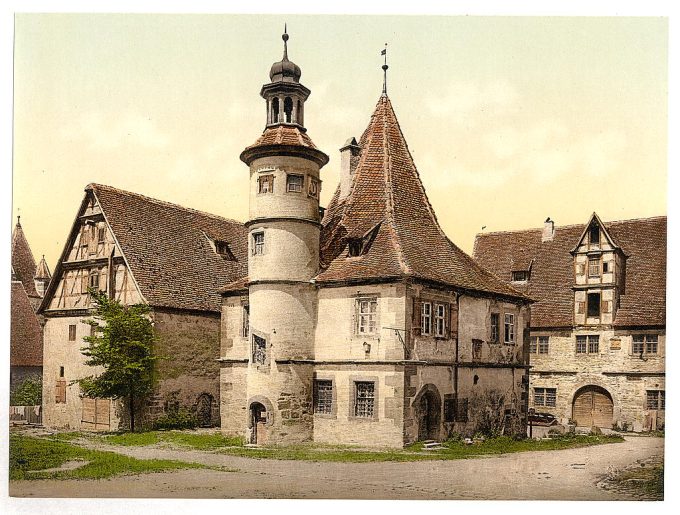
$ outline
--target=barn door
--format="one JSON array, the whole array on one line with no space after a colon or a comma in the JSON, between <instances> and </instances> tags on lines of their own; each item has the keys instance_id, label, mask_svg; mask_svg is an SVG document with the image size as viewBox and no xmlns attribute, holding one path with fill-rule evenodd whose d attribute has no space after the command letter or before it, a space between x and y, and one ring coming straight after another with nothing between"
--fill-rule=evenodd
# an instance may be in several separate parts
<instances>
[{"instance_id":1,"label":"barn door","mask_svg":"<svg viewBox=\"0 0 680 515\"><path fill-rule=\"evenodd\" d=\"M597 426L601 428L611 428L613 423L613 401L610 394L603 388L595 386L586 386L577 392L573 404L573 418L576 422L576 426L587 427Z\"/></svg>"}]
</instances>

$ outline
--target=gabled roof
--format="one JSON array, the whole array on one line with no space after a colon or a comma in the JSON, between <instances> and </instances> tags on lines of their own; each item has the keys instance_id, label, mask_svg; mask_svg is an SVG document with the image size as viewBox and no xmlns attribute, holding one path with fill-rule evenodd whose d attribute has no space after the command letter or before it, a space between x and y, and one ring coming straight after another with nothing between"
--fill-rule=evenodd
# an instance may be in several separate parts
<instances>
[{"instance_id":1,"label":"gabled roof","mask_svg":"<svg viewBox=\"0 0 680 515\"><path fill-rule=\"evenodd\" d=\"M86 189L96 200L129 268L144 300L153 307L161 307L192 310L219 312L221 299L218 291L223 285L246 275L247 271L247 231L243 223L101 184L89 184ZM228 260L216 253L212 239L226 242L236 261ZM54 275L57 280L52 280L41 309L48 305L61 273L61 260L57 265ZM78 227L75 223L67 247L71 245ZM69 253L67 248L62 258Z\"/></svg>"},{"instance_id":2,"label":"gabled roof","mask_svg":"<svg viewBox=\"0 0 680 515\"><path fill-rule=\"evenodd\" d=\"M36 271L36 263L20 222L21 221L17 221L12 238L11 261L14 276L22 283L27 294L32 297L39 297L35 287L34 278Z\"/></svg>"},{"instance_id":3,"label":"gabled roof","mask_svg":"<svg viewBox=\"0 0 680 515\"><path fill-rule=\"evenodd\" d=\"M583 230L575 245L571 251L572 254L576 252L579 246L584 239L586 234L590 227L594 222L599 226L604 233L606 238L612 247L619 249L620 247L614 240L607 229L605 225L595 211L593 212L587 224L583 228Z\"/></svg>"},{"instance_id":4,"label":"gabled roof","mask_svg":"<svg viewBox=\"0 0 680 515\"><path fill-rule=\"evenodd\" d=\"M524 290L537 301L532 305L531 322L532 327L569 327L573 325L574 296L572 288L574 284L574 259L570 252L581 239L585 226L580 224L555 228L553 241L541 242L542 232L541 228L515 231L477 234L473 256L483 266L495 272L499 277L510 281L513 261L533 259L530 279ZM666 216L610 222L602 225L626 256L625 287L614 323L616 327L655 325L665 325L666 265Z\"/></svg>"},{"instance_id":5,"label":"gabled roof","mask_svg":"<svg viewBox=\"0 0 680 515\"><path fill-rule=\"evenodd\" d=\"M474 260L449 240L439 225L429 201L388 97L384 93L380 98L367 128L360 139L361 154L349 195L340 202L338 188L324 217L321 246L323 271L316 278L317 282L356 281L376 279L401 278L421 279L455 287L516 297L524 296L476 264ZM347 257L346 244L349 239L364 237L379 224L379 228L367 252L358 257Z\"/></svg>"},{"instance_id":6,"label":"gabled roof","mask_svg":"<svg viewBox=\"0 0 680 515\"><path fill-rule=\"evenodd\" d=\"M10 338L10 366L42 366L43 361L42 330L38 319L34 311L30 300L23 285L20 281L12 281L11 286L11 315Z\"/></svg>"}]
</instances>

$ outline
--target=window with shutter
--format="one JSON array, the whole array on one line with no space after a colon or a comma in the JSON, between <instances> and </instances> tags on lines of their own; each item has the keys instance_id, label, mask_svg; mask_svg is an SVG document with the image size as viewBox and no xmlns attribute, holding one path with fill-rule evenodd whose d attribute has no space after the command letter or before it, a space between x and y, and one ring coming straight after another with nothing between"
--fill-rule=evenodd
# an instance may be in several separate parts
<instances>
[{"instance_id":1,"label":"window with shutter","mask_svg":"<svg viewBox=\"0 0 680 515\"><path fill-rule=\"evenodd\" d=\"M421 302L421 335L430 335L432 331L432 302Z\"/></svg>"},{"instance_id":2,"label":"window with shutter","mask_svg":"<svg viewBox=\"0 0 680 515\"><path fill-rule=\"evenodd\" d=\"M414 336L420 336L422 331L421 308L421 302L419 298L413 298L412 323L412 331Z\"/></svg>"},{"instance_id":3,"label":"window with shutter","mask_svg":"<svg viewBox=\"0 0 680 515\"><path fill-rule=\"evenodd\" d=\"M577 314L584 314L585 312L585 302L581 301L580 301L578 302L577 303Z\"/></svg>"}]
</instances>

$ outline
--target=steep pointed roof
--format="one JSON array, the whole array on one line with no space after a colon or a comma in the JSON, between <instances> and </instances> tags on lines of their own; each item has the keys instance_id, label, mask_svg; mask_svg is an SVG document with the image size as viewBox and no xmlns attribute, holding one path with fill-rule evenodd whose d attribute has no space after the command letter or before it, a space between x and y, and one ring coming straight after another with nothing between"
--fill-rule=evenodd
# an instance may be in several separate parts
<instances>
[{"instance_id":1,"label":"steep pointed roof","mask_svg":"<svg viewBox=\"0 0 680 515\"><path fill-rule=\"evenodd\" d=\"M42 366L43 361L42 329L38 319L35 314L31 301L21 282L14 280L11 284L11 311L10 334L10 366Z\"/></svg>"},{"instance_id":2,"label":"steep pointed roof","mask_svg":"<svg viewBox=\"0 0 680 515\"><path fill-rule=\"evenodd\" d=\"M34 279L36 271L36 264L31 250L20 222L21 221L17 220L12 239L11 260L14 275L23 285L26 292L29 297L37 297L39 296L35 288Z\"/></svg>"},{"instance_id":3,"label":"steep pointed roof","mask_svg":"<svg viewBox=\"0 0 680 515\"><path fill-rule=\"evenodd\" d=\"M37 279L51 279L51 274L49 268L45 259L44 255L43 255L37 267L36 272L34 278Z\"/></svg>"},{"instance_id":4,"label":"steep pointed roof","mask_svg":"<svg viewBox=\"0 0 680 515\"><path fill-rule=\"evenodd\" d=\"M341 202L337 190L324 217L321 246L323 271L316 278L318 282L357 281L370 279L411 278L426 280L466 289L524 298L522 294L476 264L473 259L451 242L441 228L426 194L389 98L384 93L380 98L367 128L360 139L361 154L349 195ZM346 250L348 240L360 238L364 241L365 249L359 257L348 257Z\"/></svg>"}]
</instances>

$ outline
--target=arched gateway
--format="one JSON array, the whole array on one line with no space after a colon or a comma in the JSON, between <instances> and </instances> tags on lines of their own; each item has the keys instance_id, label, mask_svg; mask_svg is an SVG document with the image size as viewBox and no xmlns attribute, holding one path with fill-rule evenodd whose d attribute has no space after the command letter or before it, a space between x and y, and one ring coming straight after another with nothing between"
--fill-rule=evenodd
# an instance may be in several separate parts
<instances>
[{"instance_id":1,"label":"arched gateway","mask_svg":"<svg viewBox=\"0 0 680 515\"><path fill-rule=\"evenodd\" d=\"M601 428L611 428L613 424L613 400L608 391L601 387L593 385L588 385L581 388L575 393L573 403L572 417L575 421L577 426L586 427L597 426Z\"/></svg>"},{"instance_id":2,"label":"arched gateway","mask_svg":"<svg viewBox=\"0 0 680 515\"><path fill-rule=\"evenodd\" d=\"M418 440L438 440L440 436L441 414L441 398L437 389L434 385L426 385L414 401L414 405L418 424Z\"/></svg>"}]
</instances>

